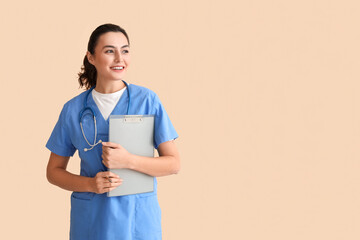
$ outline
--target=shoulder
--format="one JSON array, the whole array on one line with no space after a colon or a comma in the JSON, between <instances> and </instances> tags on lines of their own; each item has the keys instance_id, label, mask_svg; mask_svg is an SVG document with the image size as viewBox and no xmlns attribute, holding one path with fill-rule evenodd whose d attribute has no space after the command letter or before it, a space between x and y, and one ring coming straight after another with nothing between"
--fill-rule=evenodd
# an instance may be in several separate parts
<instances>
[{"instance_id":1,"label":"shoulder","mask_svg":"<svg viewBox=\"0 0 360 240\"><path fill-rule=\"evenodd\" d=\"M141 86L133 84L130 84L129 87L130 92L131 96L132 97L141 98L153 101L157 98L157 94L155 92L148 88Z\"/></svg>"},{"instance_id":2,"label":"shoulder","mask_svg":"<svg viewBox=\"0 0 360 240\"><path fill-rule=\"evenodd\" d=\"M156 95L156 93L150 89L146 87L141 86L133 84L129 84L129 87L130 91L135 93L136 94L143 95L147 95L152 96Z\"/></svg>"},{"instance_id":3,"label":"shoulder","mask_svg":"<svg viewBox=\"0 0 360 240\"><path fill-rule=\"evenodd\" d=\"M63 111L67 112L72 111L79 111L83 108L86 96L87 96L87 93L89 93L89 90L87 90L83 92L69 100L64 104Z\"/></svg>"}]
</instances>

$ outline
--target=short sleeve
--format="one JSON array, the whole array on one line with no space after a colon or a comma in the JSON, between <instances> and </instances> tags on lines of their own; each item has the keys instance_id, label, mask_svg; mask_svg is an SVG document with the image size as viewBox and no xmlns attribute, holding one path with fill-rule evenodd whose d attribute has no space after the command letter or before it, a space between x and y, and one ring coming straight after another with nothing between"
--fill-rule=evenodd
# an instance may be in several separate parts
<instances>
[{"instance_id":1,"label":"short sleeve","mask_svg":"<svg viewBox=\"0 0 360 240\"><path fill-rule=\"evenodd\" d=\"M67 125L67 105L65 104L61 112L58 120L46 145L47 148L52 152L58 155L63 156L73 156L76 150L71 141Z\"/></svg>"},{"instance_id":2,"label":"short sleeve","mask_svg":"<svg viewBox=\"0 0 360 240\"><path fill-rule=\"evenodd\" d=\"M161 143L169 141L178 138L178 135L173 125L172 124L168 115L160 101L160 100L156 94L155 94L154 98L155 116L155 123L154 134L155 148L157 149L158 147Z\"/></svg>"}]
</instances>

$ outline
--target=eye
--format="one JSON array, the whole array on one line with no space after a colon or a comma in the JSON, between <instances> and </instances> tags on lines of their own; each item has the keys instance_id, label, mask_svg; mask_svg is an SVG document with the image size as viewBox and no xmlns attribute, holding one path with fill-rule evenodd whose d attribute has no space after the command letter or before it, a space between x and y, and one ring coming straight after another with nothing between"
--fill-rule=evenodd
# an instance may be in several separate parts
<instances>
[{"instance_id":1,"label":"eye","mask_svg":"<svg viewBox=\"0 0 360 240\"><path fill-rule=\"evenodd\" d=\"M129 53L129 50L123 50L122 53L125 54Z\"/></svg>"},{"instance_id":2,"label":"eye","mask_svg":"<svg viewBox=\"0 0 360 240\"><path fill-rule=\"evenodd\" d=\"M105 53L111 53L115 52L111 49L107 50L106 49Z\"/></svg>"}]
</instances>

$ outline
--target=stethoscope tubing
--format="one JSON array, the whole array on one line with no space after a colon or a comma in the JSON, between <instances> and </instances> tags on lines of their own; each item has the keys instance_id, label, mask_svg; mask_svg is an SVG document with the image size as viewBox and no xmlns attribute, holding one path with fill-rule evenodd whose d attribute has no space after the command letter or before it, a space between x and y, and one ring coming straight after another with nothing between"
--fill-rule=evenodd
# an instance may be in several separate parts
<instances>
[{"instance_id":1,"label":"stethoscope tubing","mask_svg":"<svg viewBox=\"0 0 360 240\"><path fill-rule=\"evenodd\" d=\"M89 96L89 95L95 87L94 85L92 88L90 88L85 97L84 102L84 108L80 111L79 116L79 122L83 137L87 143L91 148L84 148L84 152L92 150L95 146L101 143L102 142L101 138L98 142L96 142L97 132L96 115L95 112L91 107L87 106L87 100ZM85 135L82 124L82 119L85 115L84 112L86 111L88 110L90 111L92 116L93 116L94 126L94 143L92 144L89 142ZM129 115L131 101L131 97L128 83L123 80L122 80L127 88L128 98L127 115Z\"/></svg>"}]
</instances>

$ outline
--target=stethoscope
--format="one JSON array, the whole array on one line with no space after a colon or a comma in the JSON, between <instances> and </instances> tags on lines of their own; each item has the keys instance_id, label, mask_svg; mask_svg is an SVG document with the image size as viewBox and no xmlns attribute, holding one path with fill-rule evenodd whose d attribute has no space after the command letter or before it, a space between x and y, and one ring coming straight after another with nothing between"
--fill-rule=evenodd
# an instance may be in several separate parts
<instances>
[{"instance_id":1,"label":"stethoscope","mask_svg":"<svg viewBox=\"0 0 360 240\"><path fill-rule=\"evenodd\" d=\"M80 111L79 120L80 125L82 133L84 138L87 143L91 148L84 148L84 152L92 150L95 146L101 143L103 143L102 142L101 138L98 142L96 142L97 132L97 128L95 111L89 106L87 106L87 100L89 96L89 95L95 87L94 85L93 87L89 89L84 100L84 108ZM82 124L82 120L85 115L87 115L83 113L88 110L89 110L93 117L94 125L94 130L95 134L94 139L94 143L92 144L88 141L84 133L84 132ZM130 92L128 84L123 80L122 80L124 83L125 84L128 96L128 102L127 111L127 115L129 115L130 104L131 100Z\"/></svg>"}]
</instances>

